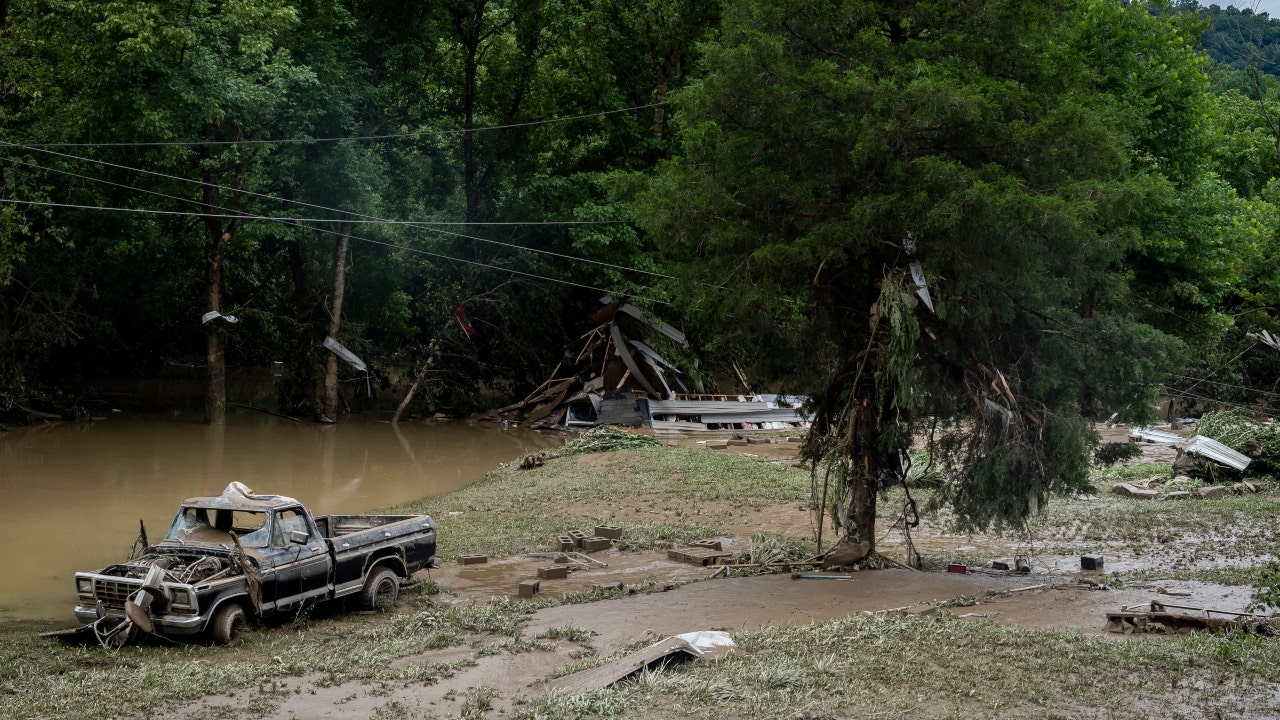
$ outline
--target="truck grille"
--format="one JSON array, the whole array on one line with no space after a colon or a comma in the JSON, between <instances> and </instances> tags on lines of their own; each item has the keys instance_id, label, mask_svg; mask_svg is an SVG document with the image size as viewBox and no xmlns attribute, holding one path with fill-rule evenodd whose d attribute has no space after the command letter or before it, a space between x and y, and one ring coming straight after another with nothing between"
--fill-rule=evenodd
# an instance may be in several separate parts
<instances>
[{"instance_id":1,"label":"truck grille","mask_svg":"<svg viewBox=\"0 0 1280 720\"><path fill-rule=\"evenodd\" d=\"M131 582L124 580L110 580L102 578L94 578L94 589L96 597L106 608L117 609L123 609L126 601L141 588L141 582Z\"/></svg>"}]
</instances>

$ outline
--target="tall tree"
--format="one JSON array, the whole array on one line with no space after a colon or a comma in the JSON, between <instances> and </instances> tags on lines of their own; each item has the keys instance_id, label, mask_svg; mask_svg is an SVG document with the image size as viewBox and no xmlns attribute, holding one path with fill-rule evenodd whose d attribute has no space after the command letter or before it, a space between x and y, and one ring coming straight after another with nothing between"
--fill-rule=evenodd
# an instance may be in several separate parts
<instances>
[{"instance_id":1,"label":"tall tree","mask_svg":"<svg viewBox=\"0 0 1280 720\"><path fill-rule=\"evenodd\" d=\"M1128 283L1130 254L1143 254L1148 199L1194 175L1198 149L1185 143L1164 152L1158 134L1174 132L1161 108L1135 101L1137 89L1119 83L1087 55L1088 43L1115 43L1118 55L1155 36L1160 52L1183 61L1163 71L1159 55L1139 71L1139 83L1165 89L1176 110L1196 108L1204 86L1193 52L1165 20L1108 0L873 2L859 0L754 0L728 5L718 41L707 45L702 76L679 95L684 155L661 168L637 206L643 225L662 241L684 280L678 288L693 319L721 335L725 351L755 358L760 375L792 378L796 388L813 395L815 415L806 453L829 464L837 519L853 560L874 550L877 488L905 477L916 437L929 437L927 459L949 472L941 495L971 527L1022 520L1051 492L1083 488L1093 434L1088 415L1139 405L1178 349L1178 341L1135 319Z\"/></svg>"}]
</instances>

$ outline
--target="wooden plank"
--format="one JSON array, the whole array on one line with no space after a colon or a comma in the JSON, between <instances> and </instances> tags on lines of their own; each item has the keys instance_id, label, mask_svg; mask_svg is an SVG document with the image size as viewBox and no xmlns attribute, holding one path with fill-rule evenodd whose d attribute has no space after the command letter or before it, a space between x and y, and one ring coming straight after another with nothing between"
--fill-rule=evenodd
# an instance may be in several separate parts
<instances>
[{"instance_id":1,"label":"wooden plank","mask_svg":"<svg viewBox=\"0 0 1280 720\"><path fill-rule=\"evenodd\" d=\"M677 637L670 637L641 650L600 666L555 679L547 683L547 689L570 694L581 694L606 687L649 668L661 667L671 662L698 658L700 654L685 641Z\"/></svg>"}]
</instances>

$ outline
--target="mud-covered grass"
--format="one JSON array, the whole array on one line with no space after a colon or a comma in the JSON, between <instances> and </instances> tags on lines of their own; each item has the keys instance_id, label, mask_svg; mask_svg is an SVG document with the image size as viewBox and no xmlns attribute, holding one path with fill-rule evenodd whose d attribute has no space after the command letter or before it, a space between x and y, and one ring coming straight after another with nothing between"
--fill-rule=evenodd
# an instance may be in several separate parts
<instances>
[{"instance_id":1,"label":"mud-covered grass","mask_svg":"<svg viewBox=\"0 0 1280 720\"><path fill-rule=\"evenodd\" d=\"M934 617L857 617L805 626L734 633L741 652L719 663L694 663L586 695L550 697L516 705L511 714L528 718L616 717L905 718L1018 717L1260 717L1280 715L1280 642L1239 635L1125 639L962 621L942 610ZM591 651L588 632L568 624L535 637L522 630L532 613L548 605L603 603L630 592L662 589L656 586L604 589L527 602L507 600L455 606L441 601L434 583L426 582L405 593L395 614L312 614L291 624L253 631L230 648L195 645L134 646L111 652L95 646L70 647L36 636L31 625L0 627L0 717L20 719L140 718L160 716L209 696L236 694L234 706L186 713L190 717L256 718L271 715L289 696L350 683L387 696L376 717L405 718L422 716L395 694L400 688L428 686L458 673L486 655L536 653L556 641L584 645L567 671L605 662ZM480 552L502 557L545 548L555 535L647 509L654 519L626 523L628 547L655 548L719 533L745 513L806 503L808 474L786 466L700 450L646 448L555 459L534 470L501 469L466 489L388 511L431 513L439 522L443 556ZM1256 581L1256 567L1280 549L1275 522L1280 506L1276 492L1206 501L1136 501L1108 494L1111 483L1169 469L1135 466L1099 475L1097 501L1053 500L1031 527L1037 546L1074 553L1094 548L1169 561L1154 571L1130 575L1241 584ZM462 715L492 718L493 690L474 688L463 694ZM891 492L880 505L886 526L902 498ZM449 661L421 660L450 647ZM942 516L927 519L926 525L945 526Z\"/></svg>"},{"instance_id":2,"label":"mud-covered grass","mask_svg":"<svg viewBox=\"0 0 1280 720\"><path fill-rule=\"evenodd\" d=\"M901 616L857 617L799 627L777 627L735 635L739 653L717 662L691 663L581 696L553 695L524 710L518 717L801 718L867 717L884 718L1134 718L1275 717L1274 689L1280 678L1280 642L1239 635L1194 635L1177 639L1117 640L1070 631L1032 631L988 622L968 623L945 611L931 617Z\"/></svg>"},{"instance_id":3,"label":"mud-covered grass","mask_svg":"<svg viewBox=\"0 0 1280 720\"><path fill-rule=\"evenodd\" d=\"M445 496L421 500L388 510L397 513L429 513L437 520L442 541L440 555L446 561L466 552L503 556L546 550L553 539L571 529L592 530L595 524L613 521L617 515L650 511L662 520L627 523L623 548L632 550L659 549L722 533L733 508L764 508L776 505L808 502L809 476L800 470L783 465L688 448L654 447L582 456L549 458L543 466L527 470L509 467L490 473L475 484ZM695 514L698 503L713 503L730 509L712 514Z\"/></svg>"}]
</instances>

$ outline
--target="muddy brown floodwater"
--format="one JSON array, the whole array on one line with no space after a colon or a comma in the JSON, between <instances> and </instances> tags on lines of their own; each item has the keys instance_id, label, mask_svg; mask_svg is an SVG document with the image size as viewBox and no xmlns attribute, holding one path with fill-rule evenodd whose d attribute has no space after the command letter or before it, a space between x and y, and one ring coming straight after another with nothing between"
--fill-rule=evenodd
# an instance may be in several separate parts
<instances>
[{"instance_id":1,"label":"muddy brown floodwater","mask_svg":"<svg viewBox=\"0 0 1280 720\"><path fill-rule=\"evenodd\" d=\"M318 514L361 512L457 490L500 465L529 452L561 444L561 437L515 429L490 429L458 423L389 423L357 416L336 425L292 422L260 414L231 414L225 428L210 428L194 421L143 419L115 413L108 421L11 429L0 436L0 620L73 619L74 571L96 569L125 558L143 519L153 543L165 534L178 504L187 497L218 494L230 481L240 481L256 491L294 496Z\"/></svg>"}]
</instances>

